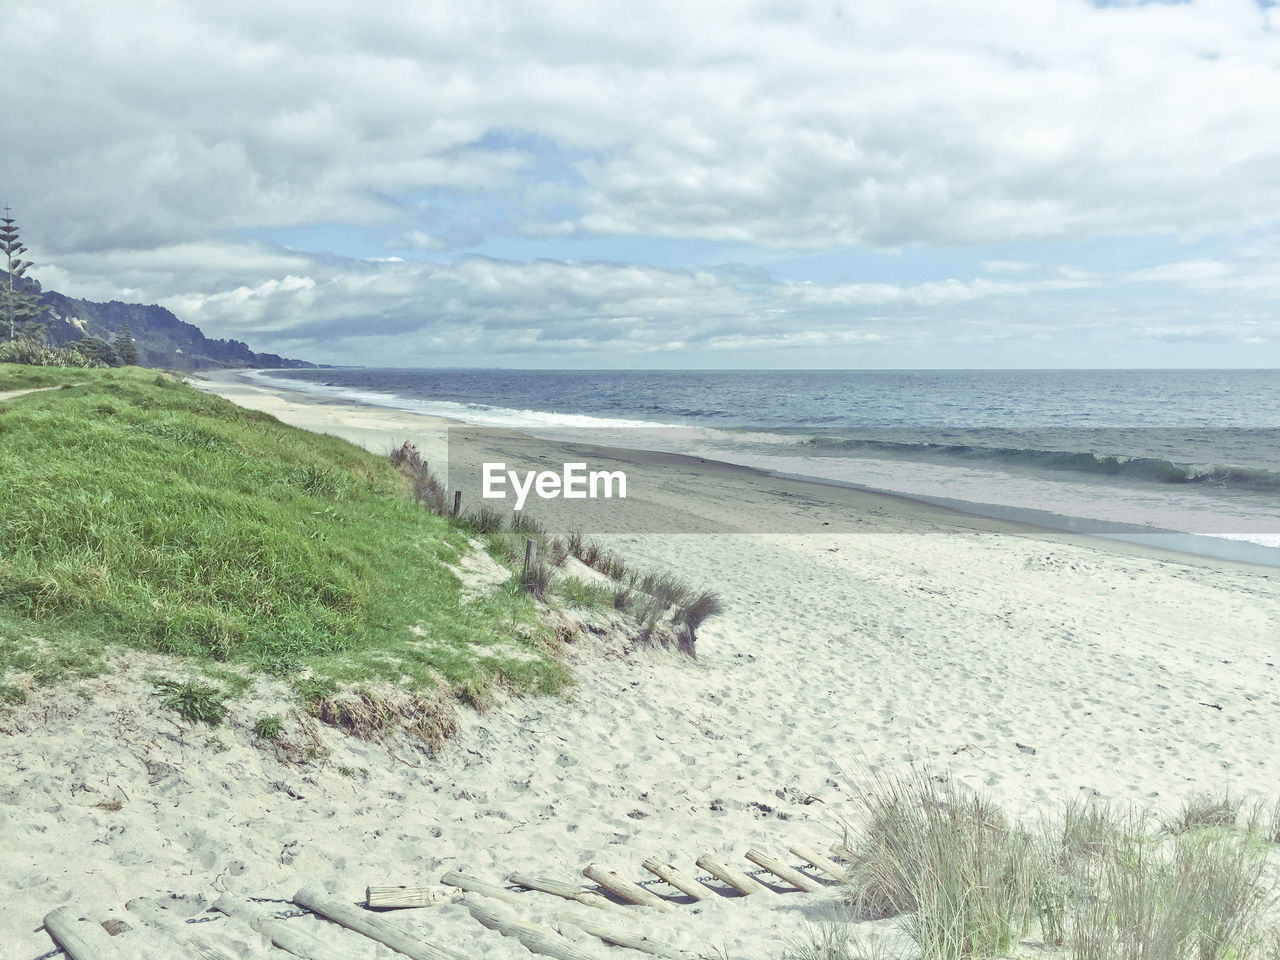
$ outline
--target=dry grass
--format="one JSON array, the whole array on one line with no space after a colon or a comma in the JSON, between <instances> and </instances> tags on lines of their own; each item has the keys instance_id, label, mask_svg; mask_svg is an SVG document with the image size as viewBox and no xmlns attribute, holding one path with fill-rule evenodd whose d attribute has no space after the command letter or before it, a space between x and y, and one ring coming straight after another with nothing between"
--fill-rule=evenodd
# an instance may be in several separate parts
<instances>
[{"instance_id":1,"label":"dry grass","mask_svg":"<svg viewBox=\"0 0 1280 960\"><path fill-rule=\"evenodd\" d=\"M1003 815L979 795L964 793L951 778L920 769L903 776L876 778L856 796L865 822L860 843L854 848L853 885L855 906L866 916L902 916L905 929L919 947L925 960L946 960L974 956L1006 954L1027 930L1034 915L1033 896L1038 881L1034 841L1028 833L1007 823Z\"/></svg>"},{"instance_id":2,"label":"dry grass","mask_svg":"<svg viewBox=\"0 0 1280 960\"><path fill-rule=\"evenodd\" d=\"M342 689L312 704L311 708L316 717L326 723L344 728L358 738L373 741L385 741L405 732L418 736L433 748L439 748L457 729L455 701L444 691L429 695L385 682L376 682Z\"/></svg>"},{"instance_id":3,"label":"dry grass","mask_svg":"<svg viewBox=\"0 0 1280 960\"><path fill-rule=\"evenodd\" d=\"M1276 806L1257 805L1241 817L1242 805L1227 795L1190 797L1176 816L1161 823L1146 814L1095 803L1073 802L1036 837L1010 821L981 795L965 792L947 776L919 768L903 776L873 778L855 796L860 822L851 847L850 900L861 917L897 917L926 960L1010 955L1021 939L1037 928L1047 946L1074 960L1276 960L1280 938L1262 928L1275 899L1268 873Z\"/></svg>"},{"instance_id":4,"label":"dry grass","mask_svg":"<svg viewBox=\"0 0 1280 960\"><path fill-rule=\"evenodd\" d=\"M414 498L431 512L442 516L446 514L450 508L446 489L430 470L427 462L423 460L415 445L407 440L401 447L392 451L390 455L390 460L400 473L409 481Z\"/></svg>"}]
</instances>

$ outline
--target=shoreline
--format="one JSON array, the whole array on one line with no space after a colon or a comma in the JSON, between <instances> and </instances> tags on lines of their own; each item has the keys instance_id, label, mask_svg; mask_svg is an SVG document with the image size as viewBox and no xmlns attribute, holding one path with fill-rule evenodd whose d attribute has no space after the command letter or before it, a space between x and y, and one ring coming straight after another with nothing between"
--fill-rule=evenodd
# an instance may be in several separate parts
<instances>
[{"instance_id":1,"label":"shoreline","mask_svg":"<svg viewBox=\"0 0 1280 960\"><path fill-rule=\"evenodd\" d=\"M1173 537L1180 543L1211 541L1210 549L1220 543L1227 552L1237 549L1233 541L1201 535L1142 531L1135 535L1157 539L1156 543L1128 538L1134 535L1075 531L1052 523L1057 515L1046 514L1043 523L1024 516L1032 511L911 496L828 479L780 473L751 466L686 454L538 438L517 429L502 429L470 424L463 420L417 413L398 407L337 397L273 382L267 385L247 371L220 371L202 378L214 393L278 416L287 423L340 436L377 452L385 451L370 445L371 433L356 411L378 411L382 422L412 434L427 460L447 460L447 431L451 429L483 431L484 437L506 441L498 453L514 451L532 459L563 462L592 453L616 463L629 464L643 471L678 470L696 483L703 480L742 487L768 485L776 495L827 507L832 511L877 516L890 532L923 523L935 532L982 533L1016 536L1198 566L1280 575L1280 551L1258 545L1255 551L1241 548L1241 552L1262 558L1252 560L1163 545L1158 538ZM805 529L787 528L796 533L869 532L864 525L836 525L835 531L820 529L833 523L819 521ZM719 515L710 521L711 529L692 532L752 532ZM309 416L306 411L310 407L327 409L329 416ZM647 526L641 518L636 524L643 531ZM389 442L396 434L387 432Z\"/></svg>"}]
</instances>

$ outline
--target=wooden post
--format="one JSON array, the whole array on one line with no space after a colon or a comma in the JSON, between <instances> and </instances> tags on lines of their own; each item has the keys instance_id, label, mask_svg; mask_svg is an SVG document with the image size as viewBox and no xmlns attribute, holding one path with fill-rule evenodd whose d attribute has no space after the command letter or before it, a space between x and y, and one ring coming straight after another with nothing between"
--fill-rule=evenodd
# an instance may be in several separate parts
<instances>
[{"instance_id":1,"label":"wooden post","mask_svg":"<svg viewBox=\"0 0 1280 960\"><path fill-rule=\"evenodd\" d=\"M274 945L287 952L308 960L343 960L349 956L347 951L330 945L310 931L264 914L248 902L225 894L214 903L213 908L229 916L246 922L251 929L265 937Z\"/></svg>"},{"instance_id":2,"label":"wooden post","mask_svg":"<svg viewBox=\"0 0 1280 960\"><path fill-rule=\"evenodd\" d=\"M235 960L232 954L209 942L190 930L183 920L171 914L150 898L142 897L126 902L126 909L137 916L143 922L159 929L198 960Z\"/></svg>"},{"instance_id":3,"label":"wooden post","mask_svg":"<svg viewBox=\"0 0 1280 960\"><path fill-rule=\"evenodd\" d=\"M695 960L694 956L670 945L649 938L641 934L619 929L594 918L575 915L563 914L557 918L561 924L568 923L578 927L596 938L611 944L665 958L669 960Z\"/></svg>"},{"instance_id":4,"label":"wooden post","mask_svg":"<svg viewBox=\"0 0 1280 960\"><path fill-rule=\"evenodd\" d=\"M666 911L674 911L675 907L670 902L623 878L614 872L593 864L583 869L583 875L594 881L629 902Z\"/></svg>"},{"instance_id":5,"label":"wooden post","mask_svg":"<svg viewBox=\"0 0 1280 960\"><path fill-rule=\"evenodd\" d=\"M515 937L531 952L564 960L599 960L594 954L587 953L555 931L522 920L511 911L495 903L483 902L473 894L464 894L462 901L474 918L487 928L496 930L503 935Z\"/></svg>"},{"instance_id":6,"label":"wooden post","mask_svg":"<svg viewBox=\"0 0 1280 960\"><path fill-rule=\"evenodd\" d=\"M44 917L44 925L53 940L74 960L120 960L120 954L109 936L97 922L81 918L76 910L68 905L54 910Z\"/></svg>"},{"instance_id":7,"label":"wooden post","mask_svg":"<svg viewBox=\"0 0 1280 960\"><path fill-rule=\"evenodd\" d=\"M695 879L688 876L671 865L660 861L655 858L647 858L642 865L647 871L654 874L669 884L697 901L705 901L718 899L718 895L713 891Z\"/></svg>"},{"instance_id":8,"label":"wooden post","mask_svg":"<svg viewBox=\"0 0 1280 960\"><path fill-rule=\"evenodd\" d=\"M464 960L461 954L430 944L381 917L361 910L356 907L331 897L318 887L303 887L294 896L292 901L317 913L338 924L416 960Z\"/></svg>"},{"instance_id":9,"label":"wooden post","mask_svg":"<svg viewBox=\"0 0 1280 960\"><path fill-rule=\"evenodd\" d=\"M442 892L433 887L400 885L398 886L370 886L366 888L366 905L371 909L398 909L423 907L439 901L442 897Z\"/></svg>"},{"instance_id":10,"label":"wooden post","mask_svg":"<svg viewBox=\"0 0 1280 960\"><path fill-rule=\"evenodd\" d=\"M852 863L857 861L857 855L852 851L842 842L834 844L831 848L832 855L840 860Z\"/></svg>"},{"instance_id":11,"label":"wooden post","mask_svg":"<svg viewBox=\"0 0 1280 960\"><path fill-rule=\"evenodd\" d=\"M450 871L441 877L441 883L458 888L464 891L486 896L509 903L527 905L529 901L526 897L502 887L478 879L456 871Z\"/></svg>"},{"instance_id":12,"label":"wooden post","mask_svg":"<svg viewBox=\"0 0 1280 960\"><path fill-rule=\"evenodd\" d=\"M775 857L754 849L749 849L744 856L749 860L790 884L805 892L818 892L825 889L823 884L806 876Z\"/></svg>"},{"instance_id":13,"label":"wooden post","mask_svg":"<svg viewBox=\"0 0 1280 960\"><path fill-rule=\"evenodd\" d=\"M453 518L458 518L460 514L462 491L457 489L454 494L452 513Z\"/></svg>"},{"instance_id":14,"label":"wooden post","mask_svg":"<svg viewBox=\"0 0 1280 960\"><path fill-rule=\"evenodd\" d=\"M803 844L795 844L789 848L789 852L837 880L848 883L849 877L848 871L827 857Z\"/></svg>"},{"instance_id":15,"label":"wooden post","mask_svg":"<svg viewBox=\"0 0 1280 960\"><path fill-rule=\"evenodd\" d=\"M745 895L761 893L773 893L770 889L749 876L726 865L717 858L710 854L704 854L695 862L698 867L705 870L732 888Z\"/></svg>"},{"instance_id":16,"label":"wooden post","mask_svg":"<svg viewBox=\"0 0 1280 960\"><path fill-rule=\"evenodd\" d=\"M528 580L536 554L535 540L526 540L523 569L523 579Z\"/></svg>"},{"instance_id":17,"label":"wooden post","mask_svg":"<svg viewBox=\"0 0 1280 960\"><path fill-rule=\"evenodd\" d=\"M628 912L626 908L594 891L584 889L576 883L568 883L543 877L516 873L508 875L507 881L514 885L579 902L585 905L624 912Z\"/></svg>"}]
</instances>

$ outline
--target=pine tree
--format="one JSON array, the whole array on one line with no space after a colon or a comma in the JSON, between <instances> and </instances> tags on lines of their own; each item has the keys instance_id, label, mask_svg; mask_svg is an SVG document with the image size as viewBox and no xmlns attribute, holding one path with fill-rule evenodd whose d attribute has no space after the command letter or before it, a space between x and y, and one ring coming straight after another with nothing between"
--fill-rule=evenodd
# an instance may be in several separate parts
<instances>
[{"instance_id":1,"label":"pine tree","mask_svg":"<svg viewBox=\"0 0 1280 960\"><path fill-rule=\"evenodd\" d=\"M122 365L137 365L139 356L130 327L124 326L117 331L111 343L110 347L118 361Z\"/></svg>"},{"instance_id":2,"label":"pine tree","mask_svg":"<svg viewBox=\"0 0 1280 960\"><path fill-rule=\"evenodd\" d=\"M7 280L0 288L0 333L12 341L17 335L19 327L37 320L44 311L40 298L30 283L14 284L18 280L22 280L27 269L32 266L32 262L20 258L28 250L21 242L15 219L9 216L10 208L5 206L5 217L0 218L0 251L6 255Z\"/></svg>"}]
</instances>

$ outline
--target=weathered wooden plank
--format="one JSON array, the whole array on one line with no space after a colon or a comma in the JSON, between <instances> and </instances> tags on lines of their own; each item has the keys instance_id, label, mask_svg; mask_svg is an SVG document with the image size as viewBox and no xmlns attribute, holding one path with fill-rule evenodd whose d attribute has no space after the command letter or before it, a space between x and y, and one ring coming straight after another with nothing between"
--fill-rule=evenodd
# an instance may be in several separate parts
<instances>
[{"instance_id":1,"label":"weathered wooden plank","mask_svg":"<svg viewBox=\"0 0 1280 960\"><path fill-rule=\"evenodd\" d=\"M611 871L592 863L583 870L583 875L596 882L625 900L640 905L666 911L675 911L675 905Z\"/></svg>"},{"instance_id":2,"label":"weathered wooden plank","mask_svg":"<svg viewBox=\"0 0 1280 960\"><path fill-rule=\"evenodd\" d=\"M304 887L297 892L292 899L297 904L311 910L338 924L416 960L463 960L462 955L430 943L377 915L366 912L353 905L337 900L318 887Z\"/></svg>"},{"instance_id":3,"label":"weathered wooden plank","mask_svg":"<svg viewBox=\"0 0 1280 960\"><path fill-rule=\"evenodd\" d=\"M789 852L808 863L815 868L842 882L848 882L849 878L848 871L827 857L807 846L802 844L796 844L789 847Z\"/></svg>"},{"instance_id":4,"label":"weathered wooden plank","mask_svg":"<svg viewBox=\"0 0 1280 960\"><path fill-rule=\"evenodd\" d=\"M390 885L386 886L370 886L366 888L366 905L372 909L399 909L424 907L438 902L442 899L441 892L436 888L427 886Z\"/></svg>"},{"instance_id":5,"label":"weathered wooden plank","mask_svg":"<svg viewBox=\"0 0 1280 960\"><path fill-rule=\"evenodd\" d=\"M745 895L775 892L742 872L730 867L711 854L703 854L696 862L697 866L706 871L732 888L737 890Z\"/></svg>"},{"instance_id":6,"label":"weathered wooden plank","mask_svg":"<svg viewBox=\"0 0 1280 960\"><path fill-rule=\"evenodd\" d=\"M598 939L608 943L672 960L698 960L697 955L690 954L675 947L634 932L621 929L612 923L606 923L597 918L578 915L563 914L558 917L558 922L572 924Z\"/></svg>"},{"instance_id":7,"label":"weathered wooden plank","mask_svg":"<svg viewBox=\"0 0 1280 960\"><path fill-rule=\"evenodd\" d=\"M509 883L528 889L579 902L585 905L606 909L625 912L626 908L598 893L583 888L577 883L561 881L545 877L512 872L507 878Z\"/></svg>"},{"instance_id":8,"label":"weathered wooden plank","mask_svg":"<svg viewBox=\"0 0 1280 960\"><path fill-rule=\"evenodd\" d=\"M745 855L746 859L756 864L788 883L805 892L817 892L824 889L824 885L817 881L801 873L777 858L756 849L749 849Z\"/></svg>"},{"instance_id":9,"label":"weathered wooden plank","mask_svg":"<svg viewBox=\"0 0 1280 960\"><path fill-rule=\"evenodd\" d=\"M651 857L645 860L642 865L647 870L682 892L698 901L705 901L718 899L720 895L695 879L683 873L670 864Z\"/></svg>"},{"instance_id":10,"label":"weathered wooden plank","mask_svg":"<svg viewBox=\"0 0 1280 960\"><path fill-rule=\"evenodd\" d=\"M141 921L160 930L177 944L185 949L197 960L236 960L231 953L205 939L195 932L180 918L166 910L150 898L142 897L126 902L126 909L137 916Z\"/></svg>"},{"instance_id":11,"label":"weathered wooden plank","mask_svg":"<svg viewBox=\"0 0 1280 960\"><path fill-rule=\"evenodd\" d=\"M213 904L213 908L231 917L243 920L252 929L268 939L273 945L305 960L349 960L348 953L333 946L313 933L299 926L267 915L247 901L225 894Z\"/></svg>"},{"instance_id":12,"label":"weathered wooden plank","mask_svg":"<svg viewBox=\"0 0 1280 960\"><path fill-rule=\"evenodd\" d=\"M585 951L555 931L525 921L506 908L497 903L482 900L473 894L464 894L462 901L474 918L487 928L495 930L505 936L515 937L531 952L564 960L600 960L597 956Z\"/></svg>"},{"instance_id":13,"label":"weathered wooden plank","mask_svg":"<svg viewBox=\"0 0 1280 960\"><path fill-rule=\"evenodd\" d=\"M44 917L44 925L53 940L74 960L120 960L121 955L104 929L95 921L83 918L69 904L52 911Z\"/></svg>"},{"instance_id":14,"label":"weathered wooden plank","mask_svg":"<svg viewBox=\"0 0 1280 960\"><path fill-rule=\"evenodd\" d=\"M526 895L522 895L502 887L456 871L450 871L441 877L441 883L458 888L464 891L492 898L516 905L527 905L529 901Z\"/></svg>"}]
</instances>

